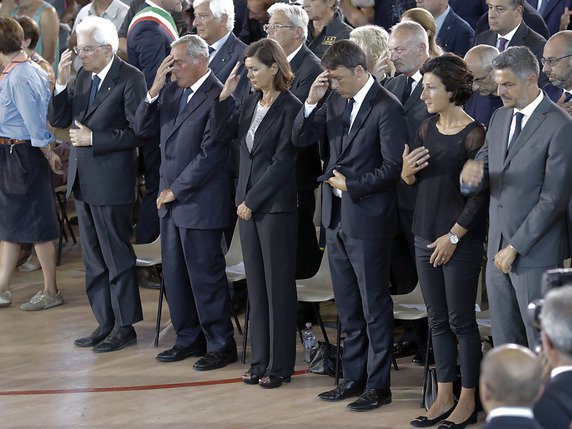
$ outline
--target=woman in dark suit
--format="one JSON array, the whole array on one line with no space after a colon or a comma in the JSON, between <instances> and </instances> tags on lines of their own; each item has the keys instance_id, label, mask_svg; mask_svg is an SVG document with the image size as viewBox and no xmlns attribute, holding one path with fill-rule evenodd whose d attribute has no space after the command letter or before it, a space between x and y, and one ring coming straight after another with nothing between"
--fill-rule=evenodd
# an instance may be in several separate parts
<instances>
[{"instance_id":1,"label":"woman in dark suit","mask_svg":"<svg viewBox=\"0 0 572 429\"><path fill-rule=\"evenodd\" d=\"M402 179L406 184L418 186L413 226L417 271L427 310L433 343L437 374L438 397L425 416L420 416L410 423L417 427L427 427L447 418L439 427L443 429L464 428L467 424L476 422L475 390L478 382L481 355L480 338L475 316L475 304L479 274L482 263L487 201L486 192L467 198L461 195L459 177L466 160L473 158L484 142L485 131L483 126L465 113L462 107L471 95L472 77L464 61L456 55L446 54L426 62L420 70L423 75L423 89L421 97L430 113L437 114L423 121L418 132L417 147L412 150L406 145L403 155ZM462 387L459 401L455 408L452 385L457 373L457 352L458 348Z\"/></svg>"},{"instance_id":2,"label":"woman in dark suit","mask_svg":"<svg viewBox=\"0 0 572 429\"><path fill-rule=\"evenodd\" d=\"M294 369L296 336L296 303L295 268L297 217L295 165L297 152L291 141L292 124L302 105L288 90L293 77L286 55L277 43L269 39L263 39L248 46L243 55L248 78L255 92L248 97L239 108L235 108L231 94L236 88L239 80L237 63L226 82L214 109L215 140L229 142L235 139L240 146L240 164L236 201L250 305L252 361L250 369L241 377L246 384L257 384L265 388L277 388L284 382L289 382Z\"/></svg>"}]
</instances>

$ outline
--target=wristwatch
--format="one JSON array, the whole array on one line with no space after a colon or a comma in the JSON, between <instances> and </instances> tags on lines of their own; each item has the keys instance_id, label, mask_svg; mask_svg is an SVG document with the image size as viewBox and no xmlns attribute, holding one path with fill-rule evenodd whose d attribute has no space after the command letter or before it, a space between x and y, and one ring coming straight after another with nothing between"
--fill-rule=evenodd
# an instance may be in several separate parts
<instances>
[{"instance_id":1,"label":"wristwatch","mask_svg":"<svg viewBox=\"0 0 572 429\"><path fill-rule=\"evenodd\" d=\"M448 238L451 243L455 245L457 245L459 242L459 237L451 232L448 233Z\"/></svg>"}]
</instances>

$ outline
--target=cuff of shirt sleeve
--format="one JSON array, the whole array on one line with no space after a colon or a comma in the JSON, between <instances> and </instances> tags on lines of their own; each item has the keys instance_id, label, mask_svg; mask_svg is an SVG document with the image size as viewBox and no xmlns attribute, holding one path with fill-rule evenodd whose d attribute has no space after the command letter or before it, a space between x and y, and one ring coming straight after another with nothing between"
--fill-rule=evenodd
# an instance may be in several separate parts
<instances>
[{"instance_id":1,"label":"cuff of shirt sleeve","mask_svg":"<svg viewBox=\"0 0 572 429\"><path fill-rule=\"evenodd\" d=\"M159 95L155 96L156 97L151 97L149 93L148 91L145 99L146 103L150 104L155 102L158 99Z\"/></svg>"},{"instance_id":2,"label":"cuff of shirt sleeve","mask_svg":"<svg viewBox=\"0 0 572 429\"><path fill-rule=\"evenodd\" d=\"M308 117L313 111L316 108L317 104L310 104L307 102L305 102L304 105L304 117Z\"/></svg>"},{"instance_id":3,"label":"cuff of shirt sleeve","mask_svg":"<svg viewBox=\"0 0 572 429\"><path fill-rule=\"evenodd\" d=\"M55 87L54 92L54 96L56 96L58 95L66 89L66 85L63 85L57 83L57 81Z\"/></svg>"}]
</instances>

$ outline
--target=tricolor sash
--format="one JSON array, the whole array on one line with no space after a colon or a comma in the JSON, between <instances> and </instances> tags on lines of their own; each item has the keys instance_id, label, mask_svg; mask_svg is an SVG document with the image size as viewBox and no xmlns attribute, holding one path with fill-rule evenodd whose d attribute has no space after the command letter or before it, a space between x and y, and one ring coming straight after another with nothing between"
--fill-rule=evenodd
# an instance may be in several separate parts
<instances>
[{"instance_id":1,"label":"tricolor sash","mask_svg":"<svg viewBox=\"0 0 572 429\"><path fill-rule=\"evenodd\" d=\"M128 28L128 32L138 23L144 21L153 21L158 23L169 35L173 40L177 40L179 37L178 31L175 23L171 15L164 10L153 6L148 6L137 13L133 18Z\"/></svg>"}]
</instances>

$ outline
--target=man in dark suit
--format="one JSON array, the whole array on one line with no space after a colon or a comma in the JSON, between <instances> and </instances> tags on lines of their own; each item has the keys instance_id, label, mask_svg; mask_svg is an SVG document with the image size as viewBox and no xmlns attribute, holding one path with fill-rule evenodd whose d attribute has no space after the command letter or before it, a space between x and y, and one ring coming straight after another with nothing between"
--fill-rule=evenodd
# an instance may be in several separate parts
<instances>
[{"instance_id":1,"label":"man in dark suit","mask_svg":"<svg viewBox=\"0 0 572 429\"><path fill-rule=\"evenodd\" d=\"M526 0L532 7L536 8L548 27L549 33L551 36L560 31L561 18L564 13L564 9L569 5L569 0Z\"/></svg>"},{"instance_id":2,"label":"man in dark suit","mask_svg":"<svg viewBox=\"0 0 572 429\"><path fill-rule=\"evenodd\" d=\"M303 6L309 17L309 21L307 39L306 43L308 47L318 58L322 58L327 49L339 40L348 39L352 28L344 22L338 7L339 0L317 0L315 1L305 1Z\"/></svg>"},{"instance_id":3,"label":"man in dark suit","mask_svg":"<svg viewBox=\"0 0 572 429\"><path fill-rule=\"evenodd\" d=\"M321 400L338 401L354 396L361 396L347 407L356 411L370 410L391 402L390 371L392 356L393 318L392 303L389 291L389 273L390 241L396 225L396 186L401 168L401 154L407 139L407 126L404 111L395 97L379 85L367 71L366 55L354 42L342 40L337 42L327 51L322 60L322 66L326 70L317 77L311 88L304 107L297 116L293 129L293 141L296 146L305 147L325 137L329 144L328 157L324 159L322 223L326 229L326 240L333 286L341 322L346 335L343 356L344 381L333 390L319 394ZM330 86L334 92L318 110L316 105L324 96Z\"/></svg>"},{"instance_id":4,"label":"man in dark suit","mask_svg":"<svg viewBox=\"0 0 572 429\"><path fill-rule=\"evenodd\" d=\"M543 71L548 77L550 81L543 89L551 99L553 101L572 114L572 48L572 31L568 30L557 33L548 40L544 48L544 52L542 61Z\"/></svg>"},{"instance_id":5,"label":"man in dark suit","mask_svg":"<svg viewBox=\"0 0 572 429\"><path fill-rule=\"evenodd\" d=\"M479 45L470 49L465 56L464 59L469 69L473 75L473 82L472 86L473 92L470 99L464 106L464 110L473 118L488 127L491 117L496 109L502 106L502 101L497 94L497 86L493 78L492 67L492 63L499 53L498 49L493 46L487 45Z\"/></svg>"},{"instance_id":6,"label":"man in dark suit","mask_svg":"<svg viewBox=\"0 0 572 429\"><path fill-rule=\"evenodd\" d=\"M301 101L305 101L307 97L311 86L315 79L322 71L319 59L305 46L305 42L307 34L308 16L304 9L297 6L278 3L269 8L270 19L267 27L268 37L276 41L283 48L295 77L289 90ZM301 148L297 153L296 172L298 203L298 236L296 266L296 278L307 278L313 276L317 271L321 261L322 253L318 244L313 218L316 205L314 191L318 186L317 178L321 175L321 164L317 145Z\"/></svg>"},{"instance_id":7,"label":"man in dark suit","mask_svg":"<svg viewBox=\"0 0 572 429\"><path fill-rule=\"evenodd\" d=\"M409 21L400 23L393 27L388 44L391 58L399 75L387 81L385 87L397 97L402 103L406 114L408 129L408 143L412 148L417 138L417 132L422 121L431 116L428 112L425 104L420 98L422 90L422 76L419 71L424 62L429 58L427 33L420 25L414 22ZM400 180L397 186L397 196L399 225L396 235L393 240L391 256L391 268L392 280L395 284L395 294L404 294L412 291L418 282L415 260L415 255L412 230L413 216L418 188L407 186ZM405 332L395 347L394 352L396 357L402 357L414 353L415 364L424 362L425 353L419 346L426 344L426 320L421 321L403 322Z\"/></svg>"},{"instance_id":8,"label":"man in dark suit","mask_svg":"<svg viewBox=\"0 0 572 429\"><path fill-rule=\"evenodd\" d=\"M526 25L546 39L550 37L550 34L547 26L543 19L535 8L525 1L523 4L523 20ZM477 36L483 32L489 30L488 10L485 9L486 13L481 16L478 20L475 32Z\"/></svg>"},{"instance_id":9,"label":"man in dark suit","mask_svg":"<svg viewBox=\"0 0 572 429\"><path fill-rule=\"evenodd\" d=\"M482 15L486 13L488 9L485 0L475 0L471 1L461 0L449 0L449 4L454 11L474 29L476 29L478 20Z\"/></svg>"},{"instance_id":10,"label":"man in dark suit","mask_svg":"<svg viewBox=\"0 0 572 429\"><path fill-rule=\"evenodd\" d=\"M550 291L545 298L541 313L542 337L543 351L550 363L552 368L550 381L546 385L542 395L534 407L534 416L544 428L557 429L569 429L572 419L572 286L565 286Z\"/></svg>"},{"instance_id":11,"label":"man in dark suit","mask_svg":"<svg viewBox=\"0 0 572 429\"><path fill-rule=\"evenodd\" d=\"M504 106L495 112L488 128L485 143L476 156L476 160L468 161L462 171L462 182L470 187L467 192L477 192L489 186L490 198L486 283L489 301L494 344L515 343L532 347L539 339L527 315L528 302L540 297L541 276L545 270L559 267L570 254L569 248L566 211L570 200L571 188L562 184L572 182L570 134L572 134L572 118L556 105L538 88L537 77L540 68L532 52L526 47L511 47L493 60L493 71Z\"/></svg>"},{"instance_id":12,"label":"man in dark suit","mask_svg":"<svg viewBox=\"0 0 572 429\"><path fill-rule=\"evenodd\" d=\"M486 0L489 7L489 11L488 20L490 29L478 35L475 41L475 45L485 44L497 47L501 53L509 47L518 46L526 46L533 52L540 63L543 53L543 49L546 42L544 37L530 29L523 21L522 16L525 0ZM539 87L544 86L548 80L545 74L539 75Z\"/></svg>"},{"instance_id":13,"label":"man in dark suit","mask_svg":"<svg viewBox=\"0 0 572 429\"><path fill-rule=\"evenodd\" d=\"M158 67L170 51L170 45L178 36L178 31L171 12L182 12L182 0L156 0L151 3L145 2L141 9L135 14L128 28L127 39L128 62L143 72L148 88L152 85ZM141 200L137 220L136 243L147 243L156 239L159 234L159 221L155 201L157 197L159 182L160 151L158 140L150 140L145 142L140 151L145 170L145 194Z\"/></svg>"},{"instance_id":14,"label":"man in dark suit","mask_svg":"<svg viewBox=\"0 0 572 429\"><path fill-rule=\"evenodd\" d=\"M483 407L488 413L487 419L483 429L541 429L541 425L533 418L532 405L542 392L541 383L542 368L539 361L534 353L527 348L513 344L496 347L487 353L481 364L480 386L480 396ZM555 426L544 426L553 429Z\"/></svg>"},{"instance_id":15,"label":"man in dark suit","mask_svg":"<svg viewBox=\"0 0 572 429\"><path fill-rule=\"evenodd\" d=\"M205 335L207 352L193 367L197 370L210 370L222 367L238 360L230 317L228 284L225 272L225 261L221 246L222 230L230 225L231 182L227 164L229 146L212 140L210 132L210 116L214 101L219 96L222 86L208 67L208 45L199 36L187 35L173 43L171 53L162 63L146 98L137 109L134 131L143 138L161 137L161 180L157 206L160 218L163 271L171 318L177 337L175 346L159 354L156 359L166 362L178 361L190 356L200 356L205 353ZM172 72L178 79L165 85L167 73Z\"/></svg>"},{"instance_id":16,"label":"man in dark suit","mask_svg":"<svg viewBox=\"0 0 572 429\"><path fill-rule=\"evenodd\" d=\"M97 17L88 17L77 27L78 43L76 48L83 65L71 89L65 89L71 72L72 54L69 50L62 55L56 88L50 105L49 120L52 126L63 128L71 126L70 137L72 142L67 184L67 196L74 192L76 211L78 217L85 270L87 295L99 326L90 336L76 340L75 344L81 347L93 347L94 352L107 352L121 349L136 342L136 334L132 325L143 319L135 269L135 255L130 242L132 230L131 213L136 193L136 174L135 151L138 141L133 132L133 122L137 106L144 97L145 89L144 77L138 70L124 62L115 55L118 44L117 32L111 21Z\"/></svg>"},{"instance_id":17,"label":"man in dark suit","mask_svg":"<svg viewBox=\"0 0 572 429\"><path fill-rule=\"evenodd\" d=\"M428 10L434 17L436 26L437 42L446 52L452 52L462 57L472 46L474 41L475 35L474 31L470 25L458 15L453 10L449 5L449 0L417 0L417 6Z\"/></svg>"}]
</instances>

